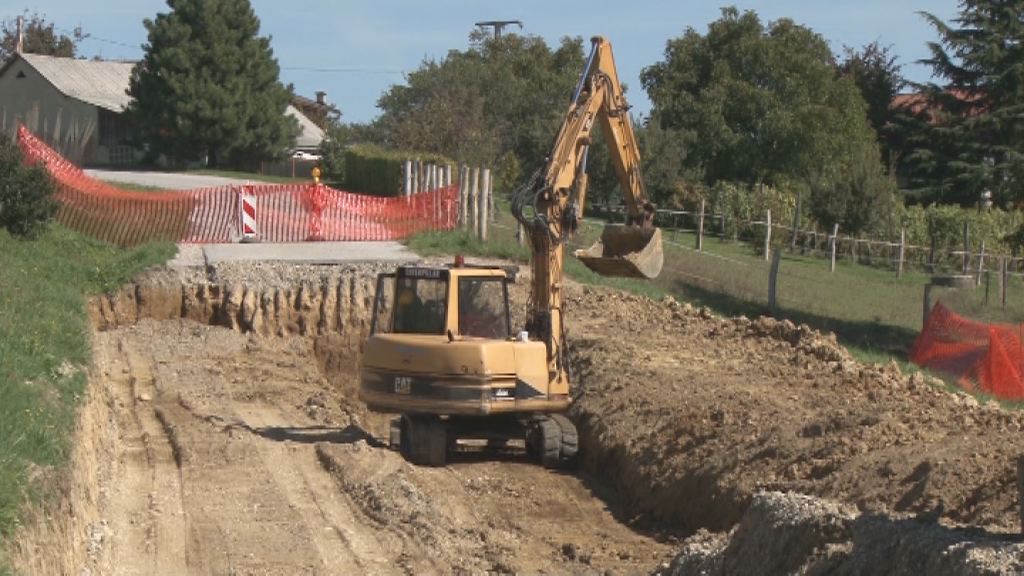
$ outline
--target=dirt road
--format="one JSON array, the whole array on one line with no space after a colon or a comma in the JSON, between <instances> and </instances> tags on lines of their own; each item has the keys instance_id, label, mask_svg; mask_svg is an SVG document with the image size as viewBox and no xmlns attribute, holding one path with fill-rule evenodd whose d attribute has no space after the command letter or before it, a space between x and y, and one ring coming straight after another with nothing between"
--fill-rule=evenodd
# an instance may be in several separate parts
<instances>
[{"instance_id":1,"label":"dirt road","mask_svg":"<svg viewBox=\"0 0 1024 576\"><path fill-rule=\"evenodd\" d=\"M107 520L106 544L89 560L95 572L107 574L410 574L465 572L634 573L654 570L669 558L672 549L618 522L580 478L545 470L514 455L487 459L468 454L444 469L413 468L379 441L387 420L368 417L349 396L356 381L330 383L319 369L314 342L305 338L266 339L184 321L143 321L137 325L95 334L96 372L113 395L120 440L112 481L101 516Z\"/></svg>"}]
</instances>

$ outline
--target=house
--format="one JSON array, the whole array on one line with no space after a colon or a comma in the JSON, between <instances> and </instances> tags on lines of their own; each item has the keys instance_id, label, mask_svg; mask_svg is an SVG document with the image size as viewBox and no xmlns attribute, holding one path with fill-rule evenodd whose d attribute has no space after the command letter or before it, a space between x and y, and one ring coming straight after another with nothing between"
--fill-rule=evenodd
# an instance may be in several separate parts
<instances>
[{"instance_id":1,"label":"house","mask_svg":"<svg viewBox=\"0 0 1024 576\"><path fill-rule=\"evenodd\" d=\"M127 92L134 62L87 60L20 53L14 55L0 67L0 130L10 135L20 121L69 159L80 165L103 166L124 166L136 164L142 159L142 151L131 145L133 129L123 112L131 100ZM295 146L299 150L315 150L324 138L324 131L290 104L285 113L297 117L301 130Z\"/></svg>"}]
</instances>

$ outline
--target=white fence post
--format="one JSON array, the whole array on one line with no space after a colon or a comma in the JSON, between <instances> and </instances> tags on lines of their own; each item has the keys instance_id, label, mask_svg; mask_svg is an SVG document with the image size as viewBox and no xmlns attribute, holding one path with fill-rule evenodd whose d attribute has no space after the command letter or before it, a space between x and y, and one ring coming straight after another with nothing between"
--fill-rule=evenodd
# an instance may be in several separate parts
<instances>
[{"instance_id":1,"label":"white fence post","mask_svg":"<svg viewBox=\"0 0 1024 576\"><path fill-rule=\"evenodd\" d=\"M490 169L486 168L482 170L482 176L481 193L483 196L480 203L481 214L480 215L480 241L486 241L488 236L488 221L490 220L491 194L491 176Z\"/></svg>"},{"instance_id":2,"label":"white fence post","mask_svg":"<svg viewBox=\"0 0 1024 576\"><path fill-rule=\"evenodd\" d=\"M834 272L836 268L836 255L838 240L838 235L839 223L834 224L833 232L830 239L830 251L831 253L830 257L831 261L830 266L830 272Z\"/></svg>"},{"instance_id":3,"label":"white fence post","mask_svg":"<svg viewBox=\"0 0 1024 576\"><path fill-rule=\"evenodd\" d=\"M905 255L905 228L901 228L900 242L898 254L897 270L897 274L898 278L901 278L903 274L904 261Z\"/></svg>"},{"instance_id":4,"label":"white fence post","mask_svg":"<svg viewBox=\"0 0 1024 576\"><path fill-rule=\"evenodd\" d=\"M472 227L474 234L479 238L480 234L479 230L480 200L479 196L480 184L480 171L479 167L472 168L471 189L472 207L471 212L473 220L472 221Z\"/></svg>"},{"instance_id":5,"label":"white fence post","mask_svg":"<svg viewBox=\"0 0 1024 576\"><path fill-rule=\"evenodd\" d=\"M770 248L772 228L771 210L767 208L766 215L766 228L764 244L764 255L765 261L770 261Z\"/></svg>"},{"instance_id":6,"label":"white fence post","mask_svg":"<svg viewBox=\"0 0 1024 576\"><path fill-rule=\"evenodd\" d=\"M701 201L699 214L698 217L698 231L696 243L696 247L697 251L702 251L703 240L704 230L705 208L705 201L703 198Z\"/></svg>"}]
</instances>

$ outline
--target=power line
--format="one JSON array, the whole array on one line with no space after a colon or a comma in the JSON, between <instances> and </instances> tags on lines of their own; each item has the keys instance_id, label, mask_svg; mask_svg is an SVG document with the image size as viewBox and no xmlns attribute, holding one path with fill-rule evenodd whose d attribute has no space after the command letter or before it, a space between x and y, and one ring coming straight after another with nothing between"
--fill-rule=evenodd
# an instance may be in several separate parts
<instances>
[{"instance_id":1,"label":"power line","mask_svg":"<svg viewBox=\"0 0 1024 576\"><path fill-rule=\"evenodd\" d=\"M405 70L396 68L384 68L355 66L333 67L313 67L291 66L281 66L281 70L304 71L330 73L360 73L383 74L404 74Z\"/></svg>"}]
</instances>

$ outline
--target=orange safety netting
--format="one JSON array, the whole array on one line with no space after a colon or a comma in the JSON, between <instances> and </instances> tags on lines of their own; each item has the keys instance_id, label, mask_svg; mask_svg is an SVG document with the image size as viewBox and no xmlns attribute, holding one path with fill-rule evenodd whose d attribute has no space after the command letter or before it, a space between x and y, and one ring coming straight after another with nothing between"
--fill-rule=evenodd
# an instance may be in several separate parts
<instances>
[{"instance_id":1,"label":"orange safety netting","mask_svg":"<svg viewBox=\"0 0 1024 576\"><path fill-rule=\"evenodd\" d=\"M915 343L910 356L911 361L921 366L957 376L959 384L967 390L985 392L998 398L1010 400L1024 399L1024 382L1021 377L1024 364L1024 350L1021 337L1024 332L1024 324L1014 325L984 324L959 316L938 302L929 315L925 326Z\"/></svg>"},{"instance_id":2,"label":"orange safety netting","mask_svg":"<svg viewBox=\"0 0 1024 576\"><path fill-rule=\"evenodd\" d=\"M406 197L377 197L344 192L322 184L275 184L235 185L179 191L140 192L124 190L89 177L21 125L18 130L18 142L28 163L42 163L57 182L59 207L56 218L63 225L100 239L120 245L132 245L157 239L194 243L232 242L240 237L240 197L243 193L255 198L257 231L261 240L268 242L293 242L309 240L342 240L355 241L400 239L425 230L453 229L456 218L458 186L451 186Z\"/></svg>"}]
</instances>

